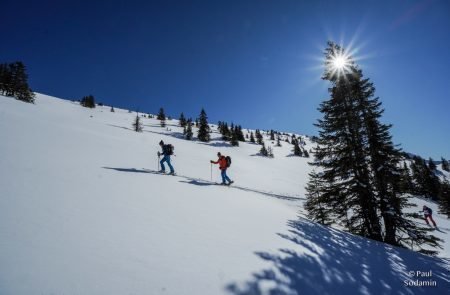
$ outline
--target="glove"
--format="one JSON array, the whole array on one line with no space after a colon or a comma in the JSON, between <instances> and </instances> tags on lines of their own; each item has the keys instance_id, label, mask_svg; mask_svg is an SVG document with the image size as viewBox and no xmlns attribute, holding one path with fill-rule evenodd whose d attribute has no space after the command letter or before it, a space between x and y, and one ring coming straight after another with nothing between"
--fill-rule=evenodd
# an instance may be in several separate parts
<instances>
[{"instance_id":1,"label":"glove","mask_svg":"<svg viewBox=\"0 0 450 295\"><path fill-rule=\"evenodd\" d=\"M161 154L161 153L158 151L157 154L159 158Z\"/></svg>"},{"instance_id":2,"label":"glove","mask_svg":"<svg viewBox=\"0 0 450 295\"><path fill-rule=\"evenodd\" d=\"M210 163L213 163L212 159L211 161L210 159Z\"/></svg>"}]
</instances>

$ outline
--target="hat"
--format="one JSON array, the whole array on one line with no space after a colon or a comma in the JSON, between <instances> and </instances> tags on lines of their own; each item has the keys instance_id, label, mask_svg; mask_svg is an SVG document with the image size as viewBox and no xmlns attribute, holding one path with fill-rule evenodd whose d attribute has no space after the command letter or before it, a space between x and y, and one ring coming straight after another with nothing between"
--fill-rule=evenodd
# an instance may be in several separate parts
<instances>
[{"instance_id":1,"label":"hat","mask_svg":"<svg viewBox=\"0 0 450 295\"><path fill-rule=\"evenodd\" d=\"M216 154L219 156L221 156L221 153L219 152Z\"/></svg>"},{"instance_id":2,"label":"hat","mask_svg":"<svg viewBox=\"0 0 450 295\"><path fill-rule=\"evenodd\" d=\"M159 145L163 145L164 143L162 139L159 143Z\"/></svg>"}]
</instances>

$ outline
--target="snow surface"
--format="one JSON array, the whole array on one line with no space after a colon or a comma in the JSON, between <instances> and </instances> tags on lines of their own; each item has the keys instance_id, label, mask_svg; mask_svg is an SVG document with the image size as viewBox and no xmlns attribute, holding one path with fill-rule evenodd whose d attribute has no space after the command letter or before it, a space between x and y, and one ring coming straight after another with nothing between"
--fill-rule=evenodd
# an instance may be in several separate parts
<instances>
[{"instance_id":1,"label":"snow surface","mask_svg":"<svg viewBox=\"0 0 450 295\"><path fill-rule=\"evenodd\" d=\"M303 217L304 188L310 168L307 162L312 159L292 157L292 145L282 141L282 147L273 147L275 159L258 157L259 146L247 142L235 148L222 141L216 132L210 143L183 140L176 120L167 121L167 128L161 128L157 120L145 118L143 133L132 132L131 126L136 114L116 108L112 114L109 107L83 108L77 103L37 94L36 104L28 104L0 95L0 294L267 294L448 294L450 284L448 260L450 221L438 213L436 204L417 198L418 206L426 204L433 209L435 219L442 231L435 233L446 242L438 257L431 257L369 240L311 222ZM175 146L174 166L179 176L156 175L158 143L161 139ZM216 159L217 150L232 157L233 163L228 174L236 183L229 188L213 184L220 179L217 165L211 168L210 159ZM435 287L404 286L407 279L437 282ZM432 277L410 277L409 272L432 271ZM304 137L308 151L314 145Z\"/></svg>"}]
</instances>

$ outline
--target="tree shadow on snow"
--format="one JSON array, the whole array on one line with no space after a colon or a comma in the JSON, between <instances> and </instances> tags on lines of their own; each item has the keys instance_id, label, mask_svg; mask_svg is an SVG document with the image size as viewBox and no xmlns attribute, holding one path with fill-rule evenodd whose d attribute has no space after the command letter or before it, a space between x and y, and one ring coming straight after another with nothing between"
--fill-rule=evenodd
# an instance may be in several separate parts
<instances>
[{"instance_id":1,"label":"tree shadow on snow","mask_svg":"<svg viewBox=\"0 0 450 295\"><path fill-rule=\"evenodd\" d=\"M419 254L408 250L391 246L352 235L302 219L288 222L289 234L279 234L279 236L291 242L292 246L284 249L280 249L278 253L254 252L258 257L270 263L272 266L253 274L252 278L243 283L231 283L225 287L228 292L235 295L251 295L274 294L280 295L307 294L405 294L447 294L450 283L448 265L444 260ZM436 281L437 286L405 286L405 280ZM414 271L431 271L433 277L410 277L408 273Z\"/></svg>"}]
</instances>

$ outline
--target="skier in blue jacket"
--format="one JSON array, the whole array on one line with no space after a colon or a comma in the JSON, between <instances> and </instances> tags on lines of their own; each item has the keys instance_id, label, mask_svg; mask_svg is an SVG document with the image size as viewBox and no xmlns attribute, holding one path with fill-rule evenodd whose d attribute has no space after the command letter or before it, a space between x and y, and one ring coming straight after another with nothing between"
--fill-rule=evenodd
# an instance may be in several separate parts
<instances>
[{"instance_id":1,"label":"skier in blue jacket","mask_svg":"<svg viewBox=\"0 0 450 295\"><path fill-rule=\"evenodd\" d=\"M166 146L162 140L161 140L159 144L162 149L162 153L158 151L158 156L159 158L162 154L163 158L160 161L161 166L161 170L158 172L165 173L165 167L164 162L166 162L170 169L170 174L172 175L176 174L175 173L173 166L171 164L170 157L173 153L173 148L170 144L166 144Z\"/></svg>"}]
</instances>

